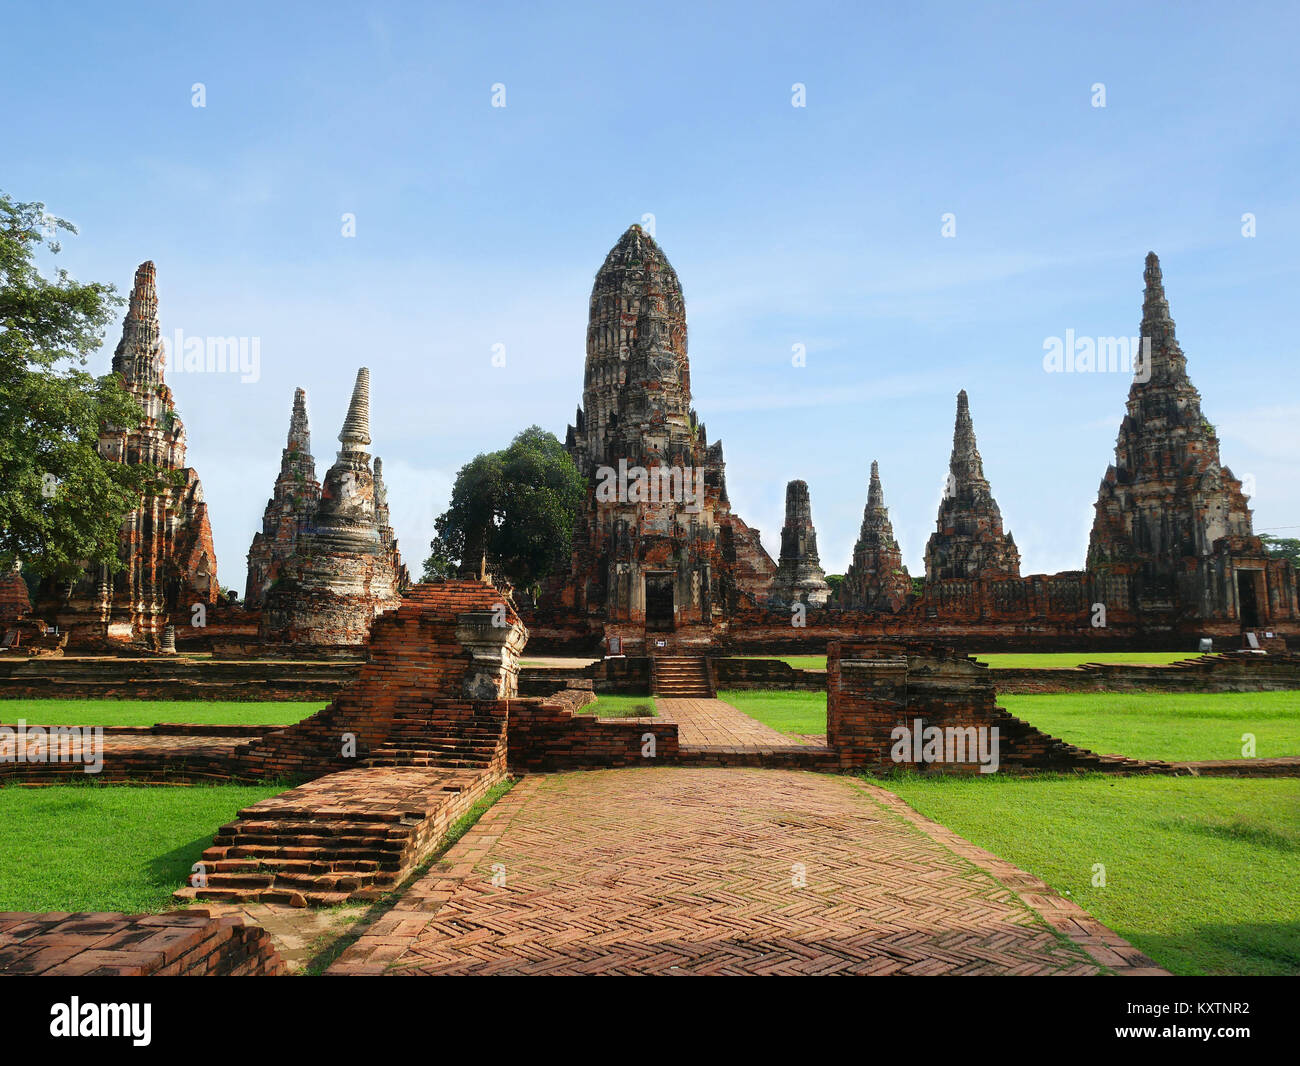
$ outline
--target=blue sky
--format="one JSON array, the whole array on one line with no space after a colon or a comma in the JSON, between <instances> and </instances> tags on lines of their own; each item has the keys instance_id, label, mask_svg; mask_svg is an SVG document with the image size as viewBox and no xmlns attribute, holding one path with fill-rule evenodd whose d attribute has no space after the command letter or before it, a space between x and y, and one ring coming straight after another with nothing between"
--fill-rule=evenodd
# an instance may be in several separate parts
<instances>
[{"instance_id":1,"label":"blue sky","mask_svg":"<svg viewBox=\"0 0 1300 1066\"><path fill-rule=\"evenodd\" d=\"M731 501L776 555L786 480L808 480L825 569L843 572L861 519L871 459L877 459L905 562L918 574L946 471L957 390L967 388L985 469L1029 573L1082 567L1097 485L1110 461L1129 383L1125 374L1045 374L1044 339L1137 333L1145 252L1159 252L1179 337L1230 468L1255 480L1256 529L1300 527L1296 456L1297 268L1300 68L1294 58L1300 11L1294 4L908 4L423 4L155 6L9 4L0 97L12 135L0 142L0 188L78 224L58 260L75 276L128 286L139 261L157 262L163 335L258 337L261 379L207 373L170 377L211 511L222 584L243 590L246 552L277 472L295 385L307 388L319 474L332 462L355 367L371 367L373 452L383 457L397 534L416 572L458 467L534 422L562 436L581 394L587 302L593 275L623 230L647 214L686 291L694 403L712 438L725 442ZM113 326L94 368L105 371L119 330ZM806 85L806 107L791 106L793 84ZM356 215L356 237L341 236L343 214ZM943 214L956 215L956 236L941 236ZM1243 214L1256 216L1256 237L1242 237ZM1106 107L1092 107L1094 83L1105 84ZM205 85L206 107L192 107L193 84ZM806 367L791 366L794 344L806 346ZM505 85L505 108L491 106L496 83Z\"/></svg>"}]
</instances>

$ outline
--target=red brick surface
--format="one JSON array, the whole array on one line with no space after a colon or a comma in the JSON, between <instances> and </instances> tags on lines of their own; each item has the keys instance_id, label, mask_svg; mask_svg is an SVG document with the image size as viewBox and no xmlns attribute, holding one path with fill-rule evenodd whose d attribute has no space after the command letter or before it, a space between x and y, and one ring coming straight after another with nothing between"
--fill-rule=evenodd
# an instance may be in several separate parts
<instances>
[{"instance_id":1,"label":"red brick surface","mask_svg":"<svg viewBox=\"0 0 1300 1066\"><path fill-rule=\"evenodd\" d=\"M202 908L155 915L129 915L118 913L44 913L0 912L0 975L57 976L165 976L282 975L286 970L266 931L237 917L212 917Z\"/></svg>"},{"instance_id":2,"label":"red brick surface","mask_svg":"<svg viewBox=\"0 0 1300 1066\"><path fill-rule=\"evenodd\" d=\"M1012 867L990 872L931 835L875 795L842 778L779 771L670 769L651 771L615 771L527 778L499 803L330 968L333 974L901 974L1097 974L1105 968L1082 930L1052 923L1063 900L1027 881L1024 896L1000 879L1021 874ZM1155 968L1105 927L1095 926L1113 967Z\"/></svg>"}]
</instances>

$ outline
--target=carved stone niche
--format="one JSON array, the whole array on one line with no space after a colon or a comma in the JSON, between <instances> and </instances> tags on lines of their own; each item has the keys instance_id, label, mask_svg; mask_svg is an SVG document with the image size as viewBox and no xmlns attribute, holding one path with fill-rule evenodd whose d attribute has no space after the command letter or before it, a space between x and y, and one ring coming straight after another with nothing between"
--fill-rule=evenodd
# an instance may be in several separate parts
<instances>
[{"instance_id":1,"label":"carved stone niche","mask_svg":"<svg viewBox=\"0 0 1300 1066\"><path fill-rule=\"evenodd\" d=\"M517 697L518 691L519 659L528 637L527 629L517 621L512 622L505 611L482 610L462 613L457 618L456 639L470 656L471 661L466 671L463 684L465 697L477 700L496 700Z\"/></svg>"}]
</instances>

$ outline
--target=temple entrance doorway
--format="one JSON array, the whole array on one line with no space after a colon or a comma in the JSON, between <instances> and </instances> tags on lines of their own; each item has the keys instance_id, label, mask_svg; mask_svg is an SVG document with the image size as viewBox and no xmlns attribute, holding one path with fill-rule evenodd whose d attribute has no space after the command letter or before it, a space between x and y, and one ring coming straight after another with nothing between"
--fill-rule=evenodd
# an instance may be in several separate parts
<instances>
[{"instance_id":1,"label":"temple entrance doorway","mask_svg":"<svg viewBox=\"0 0 1300 1066\"><path fill-rule=\"evenodd\" d=\"M660 573L646 573L645 581L646 629L650 631L659 631L672 630L674 626L674 575L671 571Z\"/></svg>"},{"instance_id":2,"label":"temple entrance doorway","mask_svg":"<svg viewBox=\"0 0 1300 1066\"><path fill-rule=\"evenodd\" d=\"M1251 629L1260 625L1260 598L1257 582L1262 576L1262 572L1238 569L1236 573L1239 611L1239 618L1244 629Z\"/></svg>"}]
</instances>

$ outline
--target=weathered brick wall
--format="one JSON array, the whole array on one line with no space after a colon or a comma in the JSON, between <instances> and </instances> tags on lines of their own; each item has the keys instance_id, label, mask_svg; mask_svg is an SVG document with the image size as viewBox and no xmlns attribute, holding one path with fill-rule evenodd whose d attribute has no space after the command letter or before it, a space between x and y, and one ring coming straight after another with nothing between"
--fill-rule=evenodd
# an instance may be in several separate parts
<instances>
[{"instance_id":1,"label":"weathered brick wall","mask_svg":"<svg viewBox=\"0 0 1300 1066\"><path fill-rule=\"evenodd\" d=\"M709 663L714 673L715 684L718 689L806 690L821 691L826 688L826 671L798 669L779 659L772 659L728 657L710 657Z\"/></svg>"},{"instance_id":2,"label":"weathered brick wall","mask_svg":"<svg viewBox=\"0 0 1300 1066\"><path fill-rule=\"evenodd\" d=\"M376 618L368 648L369 660L362 668L360 678L323 711L245 748L236 759L240 773L260 777L314 775L357 765L342 754L345 733L356 738L356 759L363 758L389 738L395 716L428 712L435 702L465 700L467 681L476 670L474 658L462 641L464 616L496 613L507 624L500 629L524 635L516 614L497 589L478 581L460 581L417 586L410 591L399 608ZM499 664L512 685L517 669L517 649L512 662Z\"/></svg>"},{"instance_id":3,"label":"weathered brick wall","mask_svg":"<svg viewBox=\"0 0 1300 1066\"><path fill-rule=\"evenodd\" d=\"M124 658L110 657L63 657L51 659L0 659L0 700L61 699L119 699L235 701L329 701L360 676L363 661L306 663L268 660L249 662L222 661L181 657Z\"/></svg>"},{"instance_id":4,"label":"weathered brick wall","mask_svg":"<svg viewBox=\"0 0 1300 1066\"><path fill-rule=\"evenodd\" d=\"M0 625L11 623L30 614L31 607L27 585L19 571L0 576Z\"/></svg>"},{"instance_id":5,"label":"weathered brick wall","mask_svg":"<svg viewBox=\"0 0 1300 1066\"><path fill-rule=\"evenodd\" d=\"M1166 764L1145 763L1116 756L1100 756L1051 737L996 706L991 671L971 658L957 655L951 648L920 645L855 645L832 641L828 656L827 742L835 751L841 768L912 769L922 772L978 773L976 757L952 759L952 753L936 762L896 761L892 756L899 727L919 735L932 726L940 730L976 730L967 737L973 741L981 730L988 741L997 728L997 773L1036 770L1124 770L1130 772L1161 772L1170 769Z\"/></svg>"},{"instance_id":6,"label":"weathered brick wall","mask_svg":"<svg viewBox=\"0 0 1300 1066\"><path fill-rule=\"evenodd\" d=\"M508 734L509 768L516 772L551 772L577 769L656 765L675 761L678 754L677 723L650 718L598 719L594 715L574 714L575 710L587 702L582 690L570 689L545 700L519 699L510 701ZM647 734L654 736L654 758L644 755Z\"/></svg>"},{"instance_id":7,"label":"weathered brick wall","mask_svg":"<svg viewBox=\"0 0 1300 1066\"><path fill-rule=\"evenodd\" d=\"M42 976L281 976L288 971L266 930L235 915L215 918L202 908L164 914L0 912L0 974Z\"/></svg>"},{"instance_id":8,"label":"weathered brick wall","mask_svg":"<svg viewBox=\"0 0 1300 1066\"><path fill-rule=\"evenodd\" d=\"M1300 690L1300 654L1282 652L1265 655L1239 655L1194 657L1169 665L1113 664L1089 664L1077 669L1010 669L993 671L998 692L1016 693L1092 691L1105 692L1248 692Z\"/></svg>"}]
</instances>

